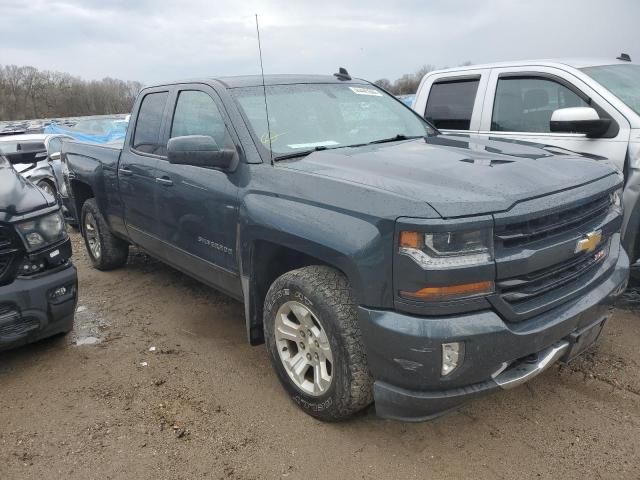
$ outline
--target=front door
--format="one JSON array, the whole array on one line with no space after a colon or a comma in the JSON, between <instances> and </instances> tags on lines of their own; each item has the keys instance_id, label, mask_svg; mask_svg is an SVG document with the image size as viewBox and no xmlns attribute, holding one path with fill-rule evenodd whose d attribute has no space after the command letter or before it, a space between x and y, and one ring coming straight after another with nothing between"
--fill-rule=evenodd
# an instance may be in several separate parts
<instances>
[{"instance_id":1,"label":"front door","mask_svg":"<svg viewBox=\"0 0 640 480\"><path fill-rule=\"evenodd\" d=\"M233 172L212 168L170 164L167 159L161 159L157 166L159 210L163 239L168 246L166 260L177 267L186 270L203 281L238 297L240 289L236 247L238 208L237 170ZM169 133L169 138L192 135L210 135L220 148L236 149L236 137L231 132L228 121L214 91L203 85L182 86L176 93L175 105Z\"/></svg>"},{"instance_id":2,"label":"front door","mask_svg":"<svg viewBox=\"0 0 640 480\"><path fill-rule=\"evenodd\" d=\"M624 164L629 136L629 126L627 121L601 97L577 79L563 77L564 73L550 68L548 72L529 73L524 66L517 69L496 69L492 71L482 118L482 133L493 138L513 139L555 146L577 152L608 158L622 170ZM585 134L550 132L550 119L554 110L569 107L591 107L597 110L601 118L611 118L611 127L603 136L596 138L588 138Z\"/></svg>"}]
</instances>

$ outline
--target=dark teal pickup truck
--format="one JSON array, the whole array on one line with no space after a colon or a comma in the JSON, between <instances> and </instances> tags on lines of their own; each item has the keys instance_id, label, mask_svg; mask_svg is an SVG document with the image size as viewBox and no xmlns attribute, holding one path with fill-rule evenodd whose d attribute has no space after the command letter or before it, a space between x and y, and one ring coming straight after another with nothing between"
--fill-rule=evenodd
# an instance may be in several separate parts
<instances>
[{"instance_id":1,"label":"dark teal pickup truck","mask_svg":"<svg viewBox=\"0 0 640 480\"><path fill-rule=\"evenodd\" d=\"M266 342L275 371L291 398L307 413L325 420L344 419L375 401L377 413L386 418L417 420L431 418L479 394L518 386L556 362L570 360L596 341L608 316L610 300L626 286L629 264L620 242L622 177L606 164L538 145L445 135L380 88L342 73L335 76L276 76L258 77L235 77L171 83L144 89L136 100L124 145L115 147L66 142L62 150L69 190L94 267L104 270L125 265L130 244L244 303L247 335L252 345Z\"/></svg>"}]
</instances>

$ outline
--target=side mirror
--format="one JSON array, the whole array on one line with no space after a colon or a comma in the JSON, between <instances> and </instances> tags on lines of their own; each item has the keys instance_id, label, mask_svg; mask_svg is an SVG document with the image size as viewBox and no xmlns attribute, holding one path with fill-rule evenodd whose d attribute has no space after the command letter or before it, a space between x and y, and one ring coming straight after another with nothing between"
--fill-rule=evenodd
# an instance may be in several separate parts
<instances>
[{"instance_id":1,"label":"side mirror","mask_svg":"<svg viewBox=\"0 0 640 480\"><path fill-rule=\"evenodd\" d=\"M167 147L169 162L173 164L179 164L203 167L214 167L224 169L229 168L232 164L236 154L235 150L225 149L220 149L214 139L209 136L195 135L170 138Z\"/></svg>"},{"instance_id":2,"label":"side mirror","mask_svg":"<svg viewBox=\"0 0 640 480\"><path fill-rule=\"evenodd\" d=\"M575 133L582 133L587 135L587 137L599 137L605 134L611 123L611 119L601 119L596 110L590 107L573 107L554 110L552 114L550 122L550 132Z\"/></svg>"}]
</instances>

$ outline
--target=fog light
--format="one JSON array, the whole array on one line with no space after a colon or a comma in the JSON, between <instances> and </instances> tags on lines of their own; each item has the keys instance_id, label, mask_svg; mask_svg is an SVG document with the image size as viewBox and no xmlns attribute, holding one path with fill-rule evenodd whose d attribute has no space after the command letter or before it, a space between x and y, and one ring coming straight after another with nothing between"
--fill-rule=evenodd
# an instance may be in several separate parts
<instances>
[{"instance_id":1,"label":"fog light","mask_svg":"<svg viewBox=\"0 0 640 480\"><path fill-rule=\"evenodd\" d=\"M460 342L442 343L442 362L441 375L446 376L453 372L462 362L463 354L463 344Z\"/></svg>"},{"instance_id":2,"label":"fog light","mask_svg":"<svg viewBox=\"0 0 640 480\"><path fill-rule=\"evenodd\" d=\"M50 293L50 298L55 300L56 299L60 298L66 295L68 291L67 287L62 286L64 287L61 287L57 288Z\"/></svg>"}]
</instances>

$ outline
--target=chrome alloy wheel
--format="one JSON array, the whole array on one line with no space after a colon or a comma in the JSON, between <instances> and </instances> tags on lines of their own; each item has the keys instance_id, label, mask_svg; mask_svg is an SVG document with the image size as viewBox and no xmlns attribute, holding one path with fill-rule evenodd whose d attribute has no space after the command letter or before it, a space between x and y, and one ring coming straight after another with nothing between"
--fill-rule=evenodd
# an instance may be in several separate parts
<instances>
[{"instance_id":1,"label":"chrome alloy wheel","mask_svg":"<svg viewBox=\"0 0 640 480\"><path fill-rule=\"evenodd\" d=\"M89 212L85 215L84 228L84 232L90 252L96 261L101 258L101 247L100 240L98 232L97 223L93 213Z\"/></svg>"},{"instance_id":2,"label":"chrome alloy wheel","mask_svg":"<svg viewBox=\"0 0 640 480\"><path fill-rule=\"evenodd\" d=\"M320 396L328 391L332 383L334 366L332 352L326 332L318 320L317 316L306 306L296 301L288 301L279 308L276 314L274 331L276 347L281 361L289 377L301 391L312 396Z\"/></svg>"}]
</instances>

